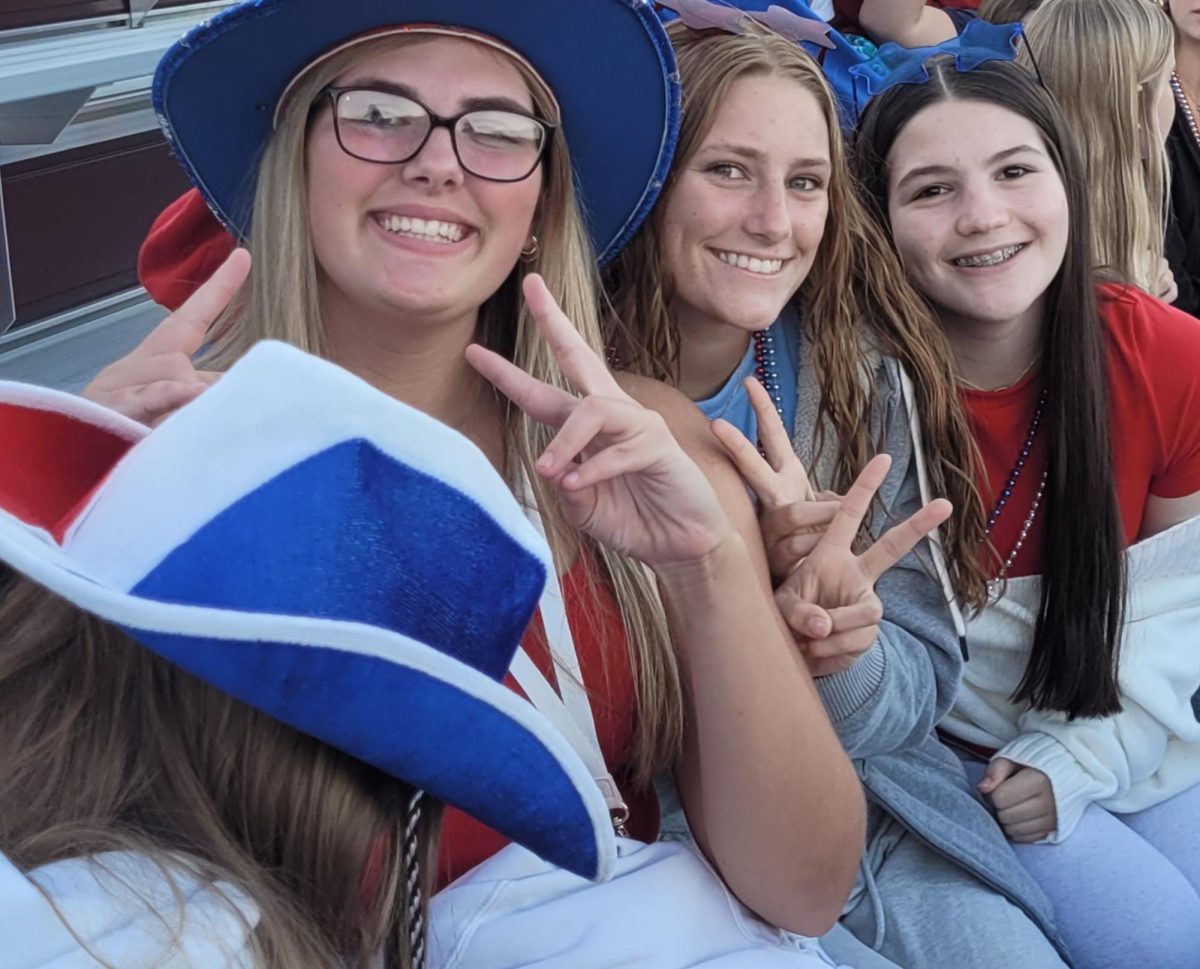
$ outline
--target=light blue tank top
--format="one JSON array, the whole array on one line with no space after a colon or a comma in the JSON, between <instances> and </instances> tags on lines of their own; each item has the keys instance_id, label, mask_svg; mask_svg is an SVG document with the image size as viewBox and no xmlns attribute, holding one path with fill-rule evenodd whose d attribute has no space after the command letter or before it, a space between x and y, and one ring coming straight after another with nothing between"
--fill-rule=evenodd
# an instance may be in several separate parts
<instances>
[{"instance_id":1,"label":"light blue tank top","mask_svg":"<svg viewBox=\"0 0 1200 969\"><path fill-rule=\"evenodd\" d=\"M768 331L773 340L775 352L775 366L784 424L790 435L794 433L797 402L797 384L799 365L799 334L800 320L795 308L789 305ZM743 384L744 379L755 375L754 342L752 339L744 357L723 386L711 398L695 402L709 420L722 418L735 426L752 442L758 442L757 419Z\"/></svg>"}]
</instances>

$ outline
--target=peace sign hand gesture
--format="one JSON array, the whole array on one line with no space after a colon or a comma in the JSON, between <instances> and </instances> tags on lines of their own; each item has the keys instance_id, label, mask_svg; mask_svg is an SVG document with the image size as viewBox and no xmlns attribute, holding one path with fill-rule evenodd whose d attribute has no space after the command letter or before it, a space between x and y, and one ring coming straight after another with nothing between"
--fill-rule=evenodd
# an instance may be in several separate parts
<instances>
[{"instance_id":1,"label":"peace sign hand gesture","mask_svg":"<svg viewBox=\"0 0 1200 969\"><path fill-rule=\"evenodd\" d=\"M802 462L796 454L779 414L766 391L756 379L746 378L744 385L757 418L758 430L765 458L734 425L722 419L712 422L712 431L758 498L759 526L772 575L778 581L787 576L816 546L839 506L840 497L830 492L814 493Z\"/></svg>"},{"instance_id":2,"label":"peace sign hand gesture","mask_svg":"<svg viewBox=\"0 0 1200 969\"><path fill-rule=\"evenodd\" d=\"M821 677L848 668L873 645L884 610L874 591L875 582L951 514L953 506L943 498L930 502L901 523L891 528L860 555L853 552L853 543L875 495L886 476L892 460L885 453L870 460L854 482L817 545L776 590L776 602L806 656L811 674Z\"/></svg>"},{"instance_id":3,"label":"peace sign hand gesture","mask_svg":"<svg viewBox=\"0 0 1200 969\"><path fill-rule=\"evenodd\" d=\"M155 425L192 400L218 379L218 373L196 370L191 359L203 344L213 322L227 306L249 274L251 257L245 249L236 249L210 278L175 312L164 319L134 350L101 371L83 391L83 396L142 423Z\"/></svg>"},{"instance_id":4,"label":"peace sign hand gesture","mask_svg":"<svg viewBox=\"0 0 1200 969\"><path fill-rule=\"evenodd\" d=\"M655 567L695 562L711 553L733 530L708 480L675 439L663 418L625 394L603 361L589 347L557 305L539 275L531 274L524 280L524 296L540 332L549 345L564 375L582 397L543 383L495 353L475 344L467 348L468 362L530 417L558 431L535 464L536 471L557 488L567 520L606 546Z\"/></svg>"}]
</instances>

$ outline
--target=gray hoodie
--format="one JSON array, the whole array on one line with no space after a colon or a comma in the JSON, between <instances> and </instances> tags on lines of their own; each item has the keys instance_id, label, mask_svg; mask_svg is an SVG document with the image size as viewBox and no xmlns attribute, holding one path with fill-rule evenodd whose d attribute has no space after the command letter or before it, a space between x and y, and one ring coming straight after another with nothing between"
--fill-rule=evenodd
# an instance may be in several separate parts
<instances>
[{"instance_id":1,"label":"gray hoodie","mask_svg":"<svg viewBox=\"0 0 1200 969\"><path fill-rule=\"evenodd\" d=\"M971 789L957 756L940 742L935 731L955 701L965 657L933 546L927 541L879 579L875 590L885 609L876 642L851 668L815 681L832 722L863 783L869 799L934 850L959 864L1032 917L1069 963L1068 954L1056 928L1050 902L1016 858L999 826ZM879 495L883 508L872 523L874 535L914 513L924 500L899 361L876 356L873 375L877 404L870 422L871 439L881 441L894 462ZM820 418L819 384L802 334L794 445L817 489L830 487L830 458L813 460L811 429Z\"/></svg>"}]
</instances>

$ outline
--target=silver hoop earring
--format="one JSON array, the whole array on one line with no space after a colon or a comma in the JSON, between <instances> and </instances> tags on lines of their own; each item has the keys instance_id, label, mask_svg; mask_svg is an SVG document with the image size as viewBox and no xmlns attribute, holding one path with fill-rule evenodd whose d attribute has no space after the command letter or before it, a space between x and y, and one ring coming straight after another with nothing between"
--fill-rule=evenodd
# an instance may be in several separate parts
<instances>
[{"instance_id":1,"label":"silver hoop earring","mask_svg":"<svg viewBox=\"0 0 1200 969\"><path fill-rule=\"evenodd\" d=\"M532 261L537 255L539 251L538 237L531 234L529 246L521 250L520 255L521 259L526 262Z\"/></svg>"}]
</instances>

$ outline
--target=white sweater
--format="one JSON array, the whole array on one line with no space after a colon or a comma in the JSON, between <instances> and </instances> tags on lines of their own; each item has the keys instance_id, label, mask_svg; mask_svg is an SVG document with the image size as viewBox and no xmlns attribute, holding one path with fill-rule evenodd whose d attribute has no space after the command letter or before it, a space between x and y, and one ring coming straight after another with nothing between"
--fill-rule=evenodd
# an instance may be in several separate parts
<instances>
[{"instance_id":1,"label":"white sweater","mask_svg":"<svg viewBox=\"0 0 1200 969\"><path fill-rule=\"evenodd\" d=\"M201 881L184 863L172 868L170 879L143 855L115 852L55 862L24 875L0 853L0 964L7 969L98 969L102 965L139 969L247 969L254 964L250 948L250 934L259 918L255 906L230 884Z\"/></svg>"},{"instance_id":2,"label":"white sweater","mask_svg":"<svg viewBox=\"0 0 1200 969\"><path fill-rule=\"evenodd\" d=\"M967 623L971 656L955 708L941 725L950 735L997 751L997 755L1044 772L1052 783L1059 829L1045 841L1058 842L1070 834L1091 801L1116 814L1142 811L1200 783L1200 730L1190 700L1200 687L1200 518L1194 518L1130 548L1127 553L1129 591L1118 675L1123 711L1113 716L1068 722L1064 715L1036 711L1010 701L1027 665L1040 595L1040 576L1009 579L1005 595Z\"/></svg>"}]
</instances>

